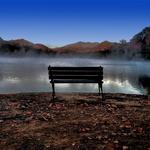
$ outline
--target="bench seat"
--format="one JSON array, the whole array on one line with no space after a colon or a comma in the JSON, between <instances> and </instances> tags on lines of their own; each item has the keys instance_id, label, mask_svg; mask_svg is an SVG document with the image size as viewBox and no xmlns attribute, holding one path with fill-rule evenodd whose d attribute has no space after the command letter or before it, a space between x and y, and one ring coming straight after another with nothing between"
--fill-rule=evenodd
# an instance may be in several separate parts
<instances>
[{"instance_id":1,"label":"bench seat","mask_svg":"<svg viewBox=\"0 0 150 150\"><path fill-rule=\"evenodd\" d=\"M50 83L54 82L55 83L98 83L98 81L96 80L80 79L75 79L77 80L73 79L63 79L65 80L57 79L52 80L54 81L50 81ZM104 82L100 81L101 84Z\"/></svg>"}]
</instances>

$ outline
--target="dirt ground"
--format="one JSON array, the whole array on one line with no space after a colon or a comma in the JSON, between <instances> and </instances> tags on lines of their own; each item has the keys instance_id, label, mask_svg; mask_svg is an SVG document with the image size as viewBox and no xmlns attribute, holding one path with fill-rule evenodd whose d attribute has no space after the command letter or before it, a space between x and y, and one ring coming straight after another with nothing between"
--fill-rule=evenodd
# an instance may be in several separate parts
<instances>
[{"instance_id":1,"label":"dirt ground","mask_svg":"<svg viewBox=\"0 0 150 150\"><path fill-rule=\"evenodd\" d=\"M97 94L57 94L57 97L54 102L51 102L51 93L30 93L26 94L0 94L0 150L104 150L150 150L150 99L146 96L118 94L105 94L105 101L101 103L101 100Z\"/></svg>"}]
</instances>

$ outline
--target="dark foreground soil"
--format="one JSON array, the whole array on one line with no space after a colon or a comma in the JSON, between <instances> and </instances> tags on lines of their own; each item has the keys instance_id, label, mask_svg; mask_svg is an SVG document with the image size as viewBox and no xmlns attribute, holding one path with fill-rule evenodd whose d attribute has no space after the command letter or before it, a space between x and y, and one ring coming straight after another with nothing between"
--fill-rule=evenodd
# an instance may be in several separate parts
<instances>
[{"instance_id":1,"label":"dark foreground soil","mask_svg":"<svg viewBox=\"0 0 150 150\"><path fill-rule=\"evenodd\" d=\"M104 150L150 150L150 100L145 96L118 94L105 94L106 102L100 103L99 97L95 94L58 94L55 102L51 103L51 94L47 93L32 93L28 94L20 94L0 95L0 150L46 150L44 149L53 150Z\"/></svg>"}]
</instances>

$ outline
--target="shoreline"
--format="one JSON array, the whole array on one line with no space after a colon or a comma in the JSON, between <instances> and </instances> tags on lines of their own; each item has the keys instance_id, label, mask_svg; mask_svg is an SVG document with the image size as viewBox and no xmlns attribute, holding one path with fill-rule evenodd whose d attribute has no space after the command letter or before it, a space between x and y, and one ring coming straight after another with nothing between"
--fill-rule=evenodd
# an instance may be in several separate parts
<instances>
[{"instance_id":1,"label":"shoreline","mask_svg":"<svg viewBox=\"0 0 150 150\"><path fill-rule=\"evenodd\" d=\"M87 92L68 92L70 93L64 92L57 92L56 90L56 96L59 95L95 95L96 96L97 95L98 97L98 93L96 92L91 92L93 93ZM27 95L30 94L28 95L33 94L35 95L36 94L50 94L51 96L52 92L15 92L17 93L14 92L12 93L0 93L0 95L21 95L22 94ZM104 93L104 95L119 95L117 96L121 95L125 95L140 96L149 96L146 94L135 94L121 93Z\"/></svg>"}]
</instances>

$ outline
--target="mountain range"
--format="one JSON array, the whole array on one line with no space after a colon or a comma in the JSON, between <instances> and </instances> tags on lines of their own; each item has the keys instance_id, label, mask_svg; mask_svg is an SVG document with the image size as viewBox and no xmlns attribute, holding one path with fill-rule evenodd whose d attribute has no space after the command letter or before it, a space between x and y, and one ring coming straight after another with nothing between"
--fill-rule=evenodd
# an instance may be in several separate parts
<instances>
[{"instance_id":1,"label":"mountain range","mask_svg":"<svg viewBox=\"0 0 150 150\"><path fill-rule=\"evenodd\" d=\"M145 27L142 31L135 35L134 35L132 39L128 42L125 40L120 40L120 42L112 42L108 41L98 42L82 42L82 41L64 46L63 47L49 48L48 46L41 44L33 43L29 41L23 39L11 40L7 41L0 38L0 55L18 55L20 56L31 55L31 56L36 54L38 55L42 55L70 54L95 54L99 56L116 57L123 57L132 58L139 57L143 57L147 59L150 59L150 27Z\"/></svg>"}]
</instances>

